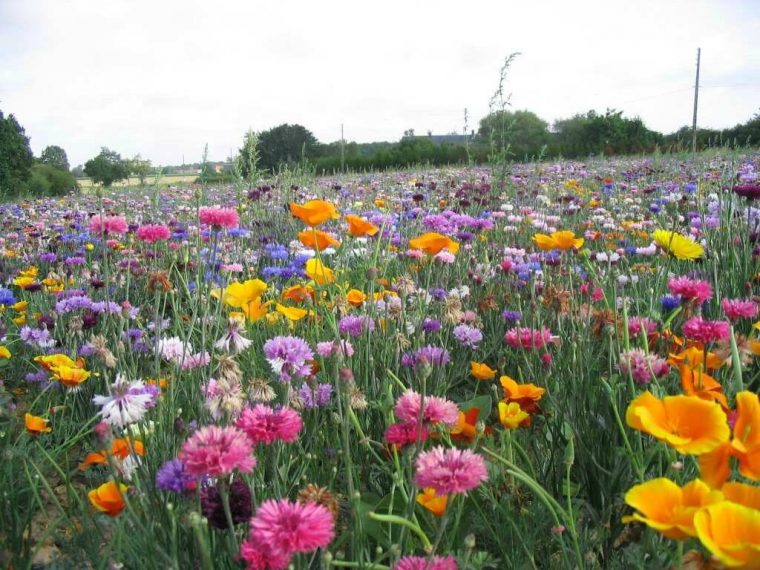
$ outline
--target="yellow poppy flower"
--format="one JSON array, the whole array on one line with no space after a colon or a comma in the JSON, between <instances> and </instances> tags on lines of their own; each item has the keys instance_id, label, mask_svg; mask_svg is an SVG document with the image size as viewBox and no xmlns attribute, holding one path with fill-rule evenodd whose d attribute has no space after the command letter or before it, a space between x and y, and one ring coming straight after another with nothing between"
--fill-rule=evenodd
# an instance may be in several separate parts
<instances>
[{"instance_id":1,"label":"yellow poppy flower","mask_svg":"<svg viewBox=\"0 0 760 570\"><path fill-rule=\"evenodd\" d=\"M480 381L485 381L494 379L497 371L489 367L486 363L482 363L471 361L471 375L475 378Z\"/></svg>"},{"instance_id":2,"label":"yellow poppy flower","mask_svg":"<svg viewBox=\"0 0 760 570\"><path fill-rule=\"evenodd\" d=\"M730 434L726 414L718 404L691 396L667 396L659 401L651 392L646 391L631 402L626 413L626 421L630 427L649 434L657 439L666 443L681 453L697 455L713 451L728 440Z\"/></svg>"},{"instance_id":3,"label":"yellow poppy flower","mask_svg":"<svg viewBox=\"0 0 760 570\"><path fill-rule=\"evenodd\" d=\"M694 517L694 525L699 539L706 548L727 567L760 568L760 511L729 501L722 501L699 510Z\"/></svg>"},{"instance_id":4,"label":"yellow poppy flower","mask_svg":"<svg viewBox=\"0 0 760 570\"><path fill-rule=\"evenodd\" d=\"M263 281L259 279L247 280L242 283L236 281L229 284L223 291L217 290L212 291L212 297L221 298L228 305L235 308L240 308L249 303L259 298L267 289L267 284Z\"/></svg>"},{"instance_id":5,"label":"yellow poppy flower","mask_svg":"<svg viewBox=\"0 0 760 570\"><path fill-rule=\"evenodd\" d=\"M329 284L334 282L334 272L330 269L322 264L321 260L314 258L308 260L305 267L305 271L308 276L319 285Z\"/></svg>"},{"instance_id":6,"label":"yellow poppy flower","mask_svg":"<svg viewBox=\"0 0 760 570\"><path fill-rule=\"evenodd\" d=\"M0 346L0 358L6 359L10 359L12 355L8 348L4 346Z\"/></svg>"},{"instance_id":7,"label":"yellow poppy flower","mask_svg":"<svg viewBox=\"0 0 760 570\"><path fill-rule=\"evenodd\" d=\"M561 250L580 249L585 242L585 238L576 238L574 232L567 230L554 232L549 235L539 233L534 235L533 240L539 248L544 251L549 251L557 249Z\"/></svg>"},{"instance_id":8,"label":"yellow poppy flower","mask_svg":"<svg viewBox=\"0 0 760 570\"><path fill-rule=\"evenodd\" d=\"M296 307L289 307L276 303L276 311L284 316L288 319L292 321L297 321L308 315L310 311Z\"/></svg>"},{"instance_id":9,"label":"yellow poppy flower","mask_svg":"<svg viewBox=\"0 0 760 570\"><path fill-rule=\"evenodd\" d=\"M519 404L515 402L508 403L504 402L499 402L498 407L500 423L508 429L515 429L519 427L521 423L530 418L530 416L527 412L523 411Z\"/></svg>"},{"instance_id":10,"label":"yellow poppy flower","mask_svg":"<svg viewBox=\"0 0 760 570\"><path fill-rule=\"evenodd\" d=\"M639 512L623 518L623 522L642 522L671 539L682 540L697 534L694 525L694 516L700 508L722 500L724 496L719 492L711 491L710 487L700 480L695 480L682 487L667 478L657 478L631 488L625 495L625 502Z\"/></svg>"}]
</instances>

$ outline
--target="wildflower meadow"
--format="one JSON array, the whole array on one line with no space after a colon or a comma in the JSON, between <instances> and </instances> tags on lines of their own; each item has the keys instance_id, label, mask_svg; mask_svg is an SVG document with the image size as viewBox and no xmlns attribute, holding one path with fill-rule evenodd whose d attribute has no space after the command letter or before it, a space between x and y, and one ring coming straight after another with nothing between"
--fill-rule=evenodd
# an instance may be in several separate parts
<instances>
[{"instance_id":1,"label":"wildflower meadow","mask_svg":"<svg viewBox=\"0 0 760 570\"><path fill-rule=\"evenodd\" d=\"M699 153L431 169L427 168L321 177L302 169L227 184L109 189L0 205L0 564L3 568L192 569L326 569L403 570L613 568L760 568L760 264L760 153L718 148Z\"/></svg>"}]
</instances>

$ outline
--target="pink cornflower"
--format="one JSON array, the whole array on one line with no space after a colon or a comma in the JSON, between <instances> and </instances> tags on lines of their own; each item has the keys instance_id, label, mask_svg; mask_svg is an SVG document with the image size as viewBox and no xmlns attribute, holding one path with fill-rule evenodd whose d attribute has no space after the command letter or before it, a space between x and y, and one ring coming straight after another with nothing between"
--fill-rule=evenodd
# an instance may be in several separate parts
<instances>
[{"instance_id":1,"label":"pink cornflower","mask_svg":"<svg viewBox=\"0 0 760 570\"><path fill-rule=\"evenodd\" d=\"M254 540L248 540L241 543L240 555L247 563L246 570L283 570L287 568L290 562L290 556L272 553L268 548Z\"/></svg>"},{"instance_id":2,"label":"pink cornflower","mask_svg":"<svg viewBox=\"0 0 760 570\"><path fill-rule=\"evenodd\" d=\"M222 208L218 207L202 207L199 211L199 219L201 223L211 226L215 230L219 230L223 228L230 229L237 228L240 221L239 216L236 210L229 208Z\"/></svg>"},{"instance_id":3,"label":"pink cornflower","mask_svg":"<svg viewBox=\"0 0 760 570\"><path fill-rule=\"evenodd\" d=\"M659 378L669 373L669 365L665 360L653 354L647 354L641 349L633 349L622 353L621 352L618 367L622 374L626 375L630 373L634 381L640 384L648 384L653 376Z\"/></svg>"},{"instance_id":4,"label":"pink cornflower","mask_svg":"<svg viewBox=\"0 0 760 570\"><path fill-rule=\"evenodd\" d=\"M673 295L678 295L685 300L694 300L695 304L700 305L713 297L713 291L711 286L708 282L701 280L693 280L687 277L684 276L676 278L670 279L667 286Z\"/></svg>"},{"instance_id":5,"label":"pink cornflower","mask_svg":"<svg viewBox=\"0 0 760 570\"><path fill-rule=\"evenodd\" d=\"M279 440L287 443L291 443L297 440L299 433L303 426L303 422L298 412L290 408L281 408L277 410L263 404L257 404L252 408L246 408L242 413L236 424L238 428L242 429L253 444L263 443L269 445Z\"/></svg>"},{"instance_id":6,"label":"pink cornflower","mask_svg":"<svg viewBox=\"0 0 760 570\"><path fill-rule=\"evenodd\" d=\"M296 553L307 553L328 545L334 537L334 517L327 508L319 504L310 502L304 504L283 499L275 500L270 499L262 502L251 522L250 540L262 546L272 555L289 558Z\"/></svg>"},{"instance_id":7,"label":"pink cornflower","mask_svg":"<svg viewBox=\"0 0 760 570\"><path fill-rule=\"evenodd\" d=\"M755 317L758 312L758 306L756 302L752 300L734 299L723 299L721 302L721 306L726 316L729 320L734 322L742 318L746 318L750 319Z\"/></svg>"},{"instance_id":8,"label":"pink cornflower","mask_svg":"<svg viewBox=\"0 0 760 570\"><path fill-rule=\"evenodd\" d=\"M465 493L475 488L488 479L488 475L485 462L482 456L474 453L468 449L445 448L438 446L428 451L422 452L418 457L415 464L416 469L415 482L419 488L433 487L438 495L446 495L452 493Z\"/></svg>"},{"instance_id":9,"label":"pink cornflower","mask_svg":"<svg viewBox=\"0 0 760 570\"><path fill-rule=\"evenodd\" d=\"M106 216L96 215L91 218L89 226L91 232L98 234L122 234L126 232L128 228L127 222L123 216Z\"/></svg>"},{"instance_id":10,"label":"pink cornflower","mask_svg":"<svg viewBox=\"0 0 760 570\"><path fill-rule=\"evenodd\" d=\"M386 430L384 437L386 443L400 448L414 443L427 441L428 435L427 428L423 425L418 431L418 423L416 422L405 422L395 423L389 426Z\"/></svg>"},{"instance_id":11,"label":"pink cornflower","mask_svg":"<svg viewBox=\"0 0 760 570\"><path fill-rule=\"evenodd\" d=\"M525 349L540 349L550 343L557 343L560 338L553 335L550 330L544 327L540 329L534 329L527 327L516 327L507 331L504 339L507 344L516 349L520 348Z\"/></svg>"},{"instance_id":12,"label":"pink cornflower","mask_svg":"<svg viewBox=\"0 0 760 570\"><path fill-rule=\"evenodd\" d=\"M424 410L422 420L427 423L442 423L452 426L456 424L458 420L459 409L455 403L449 400L434 396L426 396L424 399ZM398 419L404 422L417 424L419 422L423 400L421 395L415 391L410 389L404 392L399 398L395 407L395 413Z\"/></svg>"},{"instance_id":13,"label":"pink cornflower","mask_svg":"<svg viewBox=\"0 0 760 570\"><path fill-rule=\"evenodd\" d=\"M722 340L728 337L730 333L730 324L724 321L708 321L701 318L703 317L693 317L684 323L682 331L684 336L698 341L706 345L710 343Z\"/></svg>"},{"instance_id":14,"label":"pink cornflower","mask_svg":"<svg viewBox=\"0 0 760 570\"><path fill-rule=\"evenodd\" d=\"M137 239L151 244L161 240L168 240L171 236L171 232L167 226L161 224L159 225L142 225L137 229L136 234Z\"/></svg>"},{"instance_id":15,"label":"pink cornflower","mask_svg":"<svg viewBox=\"0 0 760 570\"><path fill-rule=\"evenodd\" d=\"M629 319L628 324L628 330L631 337L637 336L643 333L647 336L654 334L657 330L657 324L649 318L634 316Z\"/></svg>"},{"instance_id":16,"label":"pink cornflower","mask_svg":"<svg viewBox=\"0 0 760 570\"><path fill-rule=\"evenodd\" d=\"M434 555L430 561L427 557L411 556L407 556L403 557L394 565L392 570L458 570L458 566L456 560L451 555L442 557Z\"/></svg>"},{"instance_id":17,"label":"pink cornflower","mask_svg":"<svg viewBox=\"0 0 760 570\"><path fill-rule=\"evenodd\" d=\"M185 463L185 470L191 475L197 477L209 476L214 477L228 475L237 469L242 472L251 472L256 465L256 460L252 454L252 444L244 432L235 427L229 426L224 427L208 426L199 429L185 442L178 457Z\"/></svg>"}]
</instances>

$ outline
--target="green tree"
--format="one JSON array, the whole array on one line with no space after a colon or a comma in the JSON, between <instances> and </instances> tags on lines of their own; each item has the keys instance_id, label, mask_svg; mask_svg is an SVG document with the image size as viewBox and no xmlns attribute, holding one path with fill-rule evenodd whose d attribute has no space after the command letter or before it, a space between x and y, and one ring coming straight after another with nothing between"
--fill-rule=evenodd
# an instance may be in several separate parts
<instances>
[{"instance_id":1,"label":"green tree","mask_svg":"<svg viewBox=\"0 0 760 570\"><path fill-rule=\"evenodd\" d=\"M131 159L127 161L130 174L137 176L140 181L140 185L144 186L148 175L152 172L152 165L150 160L142 159L141 155L137 154Z\"/></svg>"},{"instance_id":2,"label":"green tree","mask_svg":"<svg viewBox=\"0 0 760 570\"><path fill-rule=\"evenodd\" d=\"M40 156L40 162L58 169L68 172L70 167L65 150L59 146L55 145L48 145L42 152Z\"/></svg>"},{"instance_id":3,"label":"green tree","mask_svg":"<svg viewBox=\"0 0 760 570\"><path fill-rule=\"evenodd\" d=\"M497 148L504 148L508 146L512 156L519 160L528 157L535 157L540 155L544 147L549 144L551 136L548 130L548 123L539 118L535 113L525 110L511 111L502 110L493 112L481 119L477 138L482 142L491 142Z\"/></svg>"},{"instance_id":4,"label":"green tree","mask_svg":"<svg viewBox=\"0 0 760 570\"><path fill-rule=\"evenodd\" d=\"M26 182L31 174L31 167L33 163L33 155L29 145L29 139L25 134L25 130L11 113L6 119L0 110L0 196L16 195L24 191Z\"/></svg>"},{"instance_id":5,"label":"green tree","mask_svg":"<svg viewBox=\"0 0 760 570\"><path fill-rule=\"evenodd\" d=\"M114 182L128 178L129 172L129 164L121 158L120 154L103 146L99 154L85 163L84 171L95 183L101 183L106 187L110 187Z\"/></svg>"},{"instance_id":6,"label":"green tree","mask_svg":"<svg viewBox=\"0 0 760 570\"><path fill-rule=\"evenodd\" d=\"M311 132L301 125L282 124L259 134L257 147L260 154L261 169L274 171L282 164L294 163L303 158L311 158L317 145L317 140Z\"/></svg>"},{"instance_id":7,"label":"green tree","mask_svg":"<svg viewBox=\"0 0 760 570\"><path fill-rule=\"evenodd\" d=\"M67 194L69 191L77 189L76 181L71 173L48 164L38 163L32 166L30 179L27 183L27 187L30 193L36 196L50 195L51 196L61 196Z\"/></svg>"}]
</instances>

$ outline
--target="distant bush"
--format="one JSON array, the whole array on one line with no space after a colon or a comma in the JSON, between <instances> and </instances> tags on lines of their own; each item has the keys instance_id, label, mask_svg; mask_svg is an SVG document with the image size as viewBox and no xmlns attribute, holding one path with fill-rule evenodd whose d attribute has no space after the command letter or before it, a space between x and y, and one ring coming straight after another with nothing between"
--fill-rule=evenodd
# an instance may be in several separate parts
<instances>
[{"instance_id":1,"label":"distant bush","mask_svg":"<svg viewBox=\"0 0 760 570\"><path fill-rule=\"evenodd\" d=\"M76 180L71 173L54 167L48 164L37 163L32 166L31 171L31 175L26 184L28 193L34 196L61 196L77 188Z\"/></svg>"},{"instance_id":2,"label":"distant bush","mask_svg":"<svg viewBox=\"0 0 760 570\"><path fill-rule=\"evenodd\" d=\"M200 177L196 178L195 183L200 183L204 182L207 184L226 184L231 183L235 181L235 176L230 172L223 172L217 173L213 172L206 175L204 180Z\"/></svg>"}]
</instances>

